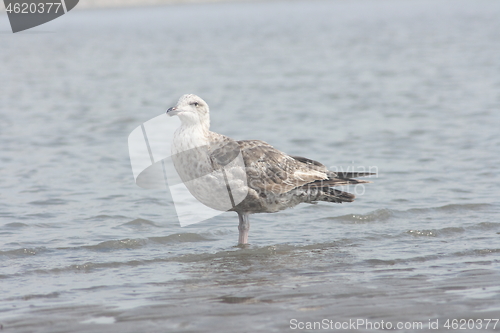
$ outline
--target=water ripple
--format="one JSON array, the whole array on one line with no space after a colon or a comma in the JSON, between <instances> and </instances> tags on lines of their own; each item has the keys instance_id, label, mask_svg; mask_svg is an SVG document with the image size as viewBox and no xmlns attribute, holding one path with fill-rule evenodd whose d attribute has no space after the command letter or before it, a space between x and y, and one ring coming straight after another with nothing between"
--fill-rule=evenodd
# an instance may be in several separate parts
<instances>
[{"instance_id":1,"label":"water ripple","mask_svg":"<svg viewBox=\"0 0 500 333\"><path fill-rule=\"evenodd\" d=\"M49 205L65 205L71 201L68 200L55 198L51 198L53 199L40 200L29 202L29 204L36 205L44 206Z\"/></svg>"}]
</instances>

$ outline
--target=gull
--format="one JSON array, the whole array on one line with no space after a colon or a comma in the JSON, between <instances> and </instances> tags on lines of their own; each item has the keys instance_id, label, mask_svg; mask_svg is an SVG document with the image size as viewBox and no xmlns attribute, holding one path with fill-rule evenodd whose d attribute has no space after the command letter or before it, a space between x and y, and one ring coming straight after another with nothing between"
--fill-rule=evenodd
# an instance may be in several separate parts
<instances>
[{"instance_id":1,"label":"gull","mask_svg":"<svg viewBox=\"0 0 500 333\"><path fill-rule=\"evenodd\" d=\"M204 100L193 94L187 94L180 97L176 105L167 110L167 115L180 117L181 125L174 133L171 151L174 166L181 179L193 196L208 207L223 211L235 211L239 218L239 235L238 244L243 245L248 244L248 237L250 226L249 215L256 213L272 213L296 206L300 203L316 203L320 201L338 203L354 201L355 195L333 187L370 182L352 178L373 175L368 172L330 172L322 163L303 157L289 155L278 150L266 142L258 140L234 140L226 136L210 131L209 106Z\"/></svg>"}]
</instances>

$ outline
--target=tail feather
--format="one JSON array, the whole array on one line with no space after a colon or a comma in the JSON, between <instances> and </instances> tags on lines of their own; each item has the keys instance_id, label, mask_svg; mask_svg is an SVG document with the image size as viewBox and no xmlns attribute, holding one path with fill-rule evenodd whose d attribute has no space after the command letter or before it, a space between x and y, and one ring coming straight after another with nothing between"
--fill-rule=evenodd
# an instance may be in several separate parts
<instances>
[{"instance_id":1,"label":"tail feather","mask_svg":"<svg viewBox=\"0 0 500 333\"><path fill-rule=\"evenodd\" d=\"M341 203L344 202L353 202L355 198L355 195L350 193L338 190L331 188L329 188L328 191L329 194L333 196L340 201L338 201L337 202Z\"/></svg>"},{"instance_id":2,"label":"tail feather","mask_svg":"<svg viewBox=\"0 0 500 333\"><path fill-rule=\"evenodd\" d=\"M355 195L350 193L329 187L313 187L303 186L299 191L305 191L301 193L306 193L305 199L303 202L311 203L315 203L319 201L339 203L346 202L353 202L355 198Z\"/></svg>"},{"instance_id":3,"label":"tail feather","mask_svg":"<svg viewBox=\"0 0 500 333\"><path fill-rule=\"evenodd\" d=\"M342 186L346 185L357 184L371 183L371 181L353 179L345 178L347 179L339 178L332 178L334 179L320 180L307 184L307 186L312 187L322 187L320 188L327 187Z\"/></svg>"},{"instance_id":4,"label":"tail feather","mask_svg":"<svg viewBox=\"0 0 500 333\"><path fill-rule=\"evenodd\" d=\"M349 202L353 202L356 196L350 193L331 188L323 188L319 195L317 196L315 201L333 202L336 203Z\"/></svg>"},{"instance_id":5,"label":"tail feather","mask_svg":"<svg viewBox=\"0 0 500 333\"><path fill-rule=\"evenodd\" d=\"M376 173L368 172L330 172L329 177L346 179L349 178L364 177L372 175L376 175Z\"/></svg>"},{"instance_id":6,"label":"tail feather","mask_svg":"<svg viewBox=\"0 0 500 333\"><path fill-rule=\"evenodd\" d=\"M357 177L364 177L374 175L377 173L367 172L358 172L354 171L350 172L338 172L328 171L324 165L316 161L297 156L291 156L295 159L307 165L312 169L325 172L329 179L314 181L303 186L299 189L305 190L308 194L309 200L306 202L314 203L320 201L340 203L345 202L353 202L356 195L336 189L333 187L370 183L372 181L353 179Z\"/></svg>"}]
</instances>

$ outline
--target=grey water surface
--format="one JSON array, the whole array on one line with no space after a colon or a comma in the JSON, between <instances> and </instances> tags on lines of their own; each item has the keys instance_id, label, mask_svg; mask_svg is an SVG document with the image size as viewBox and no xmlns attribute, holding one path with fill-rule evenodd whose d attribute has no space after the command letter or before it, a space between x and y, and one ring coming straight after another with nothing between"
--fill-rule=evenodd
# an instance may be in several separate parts
<instances>
[{"instance_id":1,"label":"grey water surface","mask_svg":"<svg viewBox=\"0 0 500 333\"><path fill-rule=\"evenodd\" d=\"M500 2L492 0L462 1L341 0L195 4L120 9L74 10L53 22L12 35L5 12L0 15L0 324L4 332L280 332L308 330L307 323L331 321L332 325L357 320L397 323L422 323L423 330L436 321L443 332L447 320L464 319L470 328L485 332L486 319L500 318L500 134ZM250 247L237 248L237 215L228 212L202 223L180 228L168 190L143 190L134 183L126 142L130 132L144 122L165 112L183 93L194 93L205 99L211 107L212 130L237 139L261 139L290 154L309 157L335 169L372 168L377 174L372 183L358 189L355 203L304 205L274 214L251 215ZM371 331L367 325L343 330ZM412 324L405 331L420 331Z\"/></svg>"}]
</instances>

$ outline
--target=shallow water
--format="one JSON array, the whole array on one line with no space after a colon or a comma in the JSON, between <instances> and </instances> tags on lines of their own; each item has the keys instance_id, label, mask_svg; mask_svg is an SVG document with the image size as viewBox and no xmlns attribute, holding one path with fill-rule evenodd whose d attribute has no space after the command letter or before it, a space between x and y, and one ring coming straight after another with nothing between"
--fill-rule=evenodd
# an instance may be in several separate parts
<instances>
[{"instance_id":1,"label":"shallow water","mask_svg":"<svg viewBox=\"0 0 500 333\"><path fill-rule=\"evenodd\" d=\"M10 34L5 14L0 14L0 80L3 84L0 105L0 324L6 332L137 332L176 331L182 332L291 331L291 322L369 320L395 323L439 321L441 331L447 319L500 318L500 223L499 216L500 114L500 3L495 1L379 1L309 1L162 6L146 8L74 11L50 23L22 33ZM304 205L278 213L251 216L250 247L237 248L237 216L230 212L199 224L180 228L170 195L166 190L144 190L134 185L126 140L133 128L165 111L183 93L197 93L211 105L212 130L240 139L261 139L286 152L318 160L332 168L375 168L379 173L353 203Z\"/></svg>"}]
</instances>

